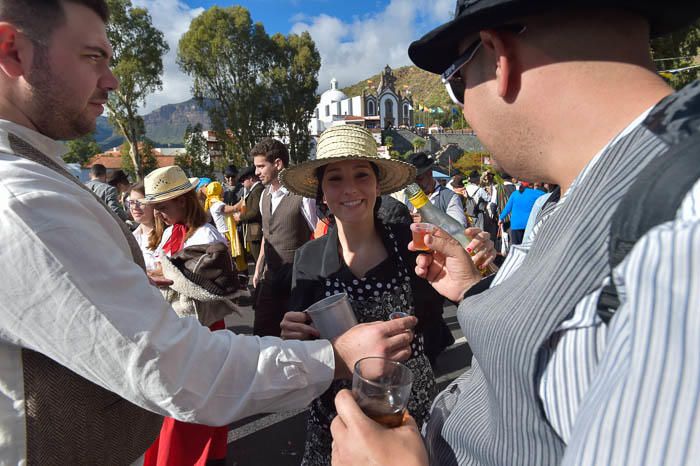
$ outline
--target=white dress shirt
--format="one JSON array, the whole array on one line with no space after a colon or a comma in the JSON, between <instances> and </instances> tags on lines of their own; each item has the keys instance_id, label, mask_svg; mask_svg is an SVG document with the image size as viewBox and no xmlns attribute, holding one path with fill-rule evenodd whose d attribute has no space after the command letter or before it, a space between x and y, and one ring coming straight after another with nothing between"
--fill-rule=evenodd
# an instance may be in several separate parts
<instances>
[{"instance_id":1,"label":"white dress shirt","mask_svg":"<svg viewBox=\"0 0 700 466\"><path fill-rule=\"evenodd\" d=\"M147 270L151 270L155 268L158 261L156 256L155 251L148 248L149 242L149 235L143 232L143 225L139 225L132 233L138 243L144 258L144 260Z\"/></svg>"},{"instance_id":2,"label":"white dress shirt","mask_svg":"<svg viewBox=\"0 0 700 466\"><path fill-rule=\"evenodd\" d=\"M304 217L312 232L315 230L318 219L316 212L316 204L315 199L303 197L302 199L301 210ZM270 187L271 203L271 216L280 204L285 195L289 194L289 192L282 184L278 189L273 191ZM261 196L259 205L261 213L263 210L263 205L262 201L263 197Z\"/></svg>"},{"instance_id":3,"label":"white dress shirt","mask_svg":"<svg viewBox=\"0 0 700 466\"><path fill-rule=\"evenodd\" d=\"M241 336L229 331L212 332L194 319L180 319L132 259L126 238L100 202L73 182L39 164L14 156L7 138L10 131L60 163L64 146L31 130L0 119L0 240L4 246L0 249L0 353L0 465L14 465L26 462L25 416L21 348L35 349L85 378L146 409L184 421L220 426L252 414L304 407L328 388L334 373L334 355L329 341L285 341L272 337Z\"/></svg>"}]
</instances>

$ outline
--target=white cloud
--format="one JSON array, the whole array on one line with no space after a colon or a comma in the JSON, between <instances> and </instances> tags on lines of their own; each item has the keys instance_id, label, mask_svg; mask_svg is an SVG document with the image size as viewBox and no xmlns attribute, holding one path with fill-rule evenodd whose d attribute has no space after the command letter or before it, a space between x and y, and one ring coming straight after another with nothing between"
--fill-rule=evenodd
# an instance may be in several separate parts
<instances>
[{"instance_id":1,"label":"white cloud","mask_svg":"<svg viewBox=\"0 0 700 466\"><path fill-rule=\"evenodd\" d=\"M380 72L386 64L396 67L411 64L406 51L410 43L428 30L446 21L451 17L454 7L454 0L434 0L430 2L423 0L391 0L384 10L380 12L357 17L350 22L344 22L337 18L325 14L294 23L290 32L297 33L308 30L315 42L322 59L322 64L319 74L319 91L327 90L332 77L338 78L340 87L352 84Z\"/></svg>"},{"instance_id":2,"label":"white cloud","mask_svg":"<svg viewBox=\"0 0 700 466\"><path fill-rule=\"evenodd\" d=\"M192 97L191 89L192 79L180 70L176 62L178 43L181 37L189 28L191 21L205 10L201 8L192 8L180 0L133 0L134 6L145 7L149 12L152 18L154 26L163 32L170 49L164 59L163 90L155 93L146 98L146 104L141 108L141 113L145 114L164 105L186 101Z\"/></svg>"},{"instance_id":3,"label":"white cloud","mask_svg":"<svg viewBox=\"0 0 700 466\"><path fill-rule=\"evenodd\" d=\"M383 11L362 15L345 22L326 13L312 18L299 13L290 19L294 23L290 32L299 33L307 29L314 39L321 55L322 64L319 76L319 90L324 91L329 87L330 79L336 76L342 88L379 72L386 64L395 67L411 64L407 54L408 45L422 34L451 17L454 7L454 0L391 0ZM134 5L147 8L155 26L164 33L170 49L164 60L163 90L149 96L140 112L145 114L164 105L186 101L191 97L191 78L182 72L176 63L177 47L180 38L189 28L191 21L203 12L204 8L191 8L182 0L132 0Z\"/></svg>"}]
</instances>

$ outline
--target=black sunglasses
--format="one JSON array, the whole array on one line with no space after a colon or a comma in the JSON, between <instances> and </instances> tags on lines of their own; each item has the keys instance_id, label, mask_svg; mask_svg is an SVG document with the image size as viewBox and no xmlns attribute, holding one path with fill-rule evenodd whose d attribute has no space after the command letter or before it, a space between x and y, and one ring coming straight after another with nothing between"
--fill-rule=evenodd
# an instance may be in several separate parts
<instances>
[{"instance_id":1,"label":"black sunglasses","mask_svg":"<svg viewBox=\"0 0 700 466\"><path fill-rule=\"evenodd\" d=\"M481 39L478 39L466 48L463 54L440 76L452 101L462 109L464 106L464 93L467 88L460 72L462 68L472 60L482 45ZM521 34L526 30L526 26L517 24L500 26L496 29L509 31L517 34Z\"/></svg>"}]
</instances>

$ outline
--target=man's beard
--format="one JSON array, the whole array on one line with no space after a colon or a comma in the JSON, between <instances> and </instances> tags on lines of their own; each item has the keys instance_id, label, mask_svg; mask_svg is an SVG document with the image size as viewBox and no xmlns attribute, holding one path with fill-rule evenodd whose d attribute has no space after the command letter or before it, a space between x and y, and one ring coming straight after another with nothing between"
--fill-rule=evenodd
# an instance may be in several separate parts
<instances>
[{"instance_id":1,"label":"man's beard","mask_svg":"<svg viewBox=\"0 0 700 466\"><path fill-rule=\"evenodd\" d=\"M84 114L86 107L81 108L75 107L75 99L67 95L61 74L53 72L49 62L46 49L38 45L30 71L26 78L27 83L31 86L32 92L28 117L41 134L57 140L66 140L79 138L96 130L96 119Z\"/></svg>"}]
</instances>

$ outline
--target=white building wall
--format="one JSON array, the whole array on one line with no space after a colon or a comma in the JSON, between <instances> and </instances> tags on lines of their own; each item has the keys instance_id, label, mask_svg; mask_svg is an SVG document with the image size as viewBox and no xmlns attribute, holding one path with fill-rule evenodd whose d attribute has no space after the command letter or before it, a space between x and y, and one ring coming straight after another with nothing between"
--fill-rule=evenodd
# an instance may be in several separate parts
<instances>
[{"instance_id":1,"label":"white building wall","mask_svg":"<svg viewBox=\"0 0 700 466\"><path fill-rule=\"evenodd\" d=\"M352 98L351 97L352 105L352 113L348 113L355 116L364 116L362 113L362 106L363 98L360 96L356 96Z\"/></svg>"}]
</instances>

